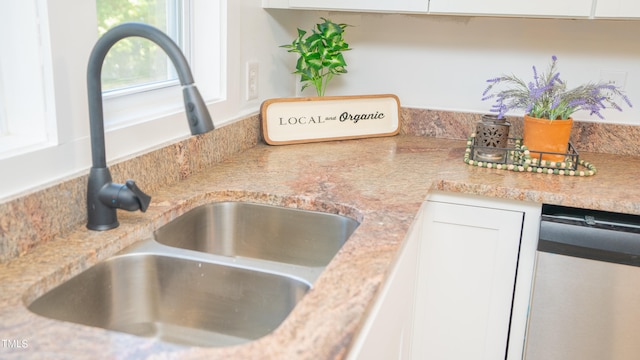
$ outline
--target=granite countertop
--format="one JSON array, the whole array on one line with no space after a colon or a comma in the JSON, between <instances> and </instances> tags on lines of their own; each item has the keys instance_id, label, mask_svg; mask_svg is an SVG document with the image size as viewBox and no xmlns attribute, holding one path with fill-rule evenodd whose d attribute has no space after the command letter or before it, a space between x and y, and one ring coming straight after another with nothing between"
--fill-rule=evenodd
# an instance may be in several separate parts
<instances>
[{"instance_id":1,"label":"granite countertop","mask_svg":"<svg viewBox=\"0 0 640 360\"><path fill-rule=\"evenodd\" d=\"M278 359L343 359L396 256L405 236L428 192L438 190L640 214L640 188L633 183L640 177L640 157L587 153L581 156L596 165L599 174L591 177L576 177L522 173L468 166L462 160L466 142L427 137L397 136L393 137L284 146L269 146L261 144L174 185L166 186L154 192L152 204L146 213L119 212L120 228L105 232L88 231L81 225L71 231L37 247L25 255L0 265L0 332L2 339L24 341L26 347L16 348L0 347L0 357L4 359L20 358L41 359L85 358L89 353L95 359L137 358ZM54 286L133 243L150 237L153 230L194 207L216 200L240 200L339 213L358 219L362 223L284 323L271 334L249 344L223 348L186 347L80 325L50 320L30 313L24 306Z\"/></svg>"}]
</instances>

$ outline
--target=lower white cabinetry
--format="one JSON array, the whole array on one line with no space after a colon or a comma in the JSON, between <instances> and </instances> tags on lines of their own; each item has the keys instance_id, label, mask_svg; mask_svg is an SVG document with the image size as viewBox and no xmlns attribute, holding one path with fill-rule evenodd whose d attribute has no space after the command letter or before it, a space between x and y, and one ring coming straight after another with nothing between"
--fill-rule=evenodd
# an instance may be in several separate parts
<instances>
[{"instance_id":1,"label":"lower white cabinetry","mask_svg":"<svg viewBox=\"0 0 640 360\"><path fill-rule=\"evenodd\" d=\"M351 349L348 359L385 360L403 359L466 360L522 359L522 355L538 234L541 208L540 204L447 193L436 192L430 194L417 217L396 261Z\"/></svg>"},{"instance_id":2,"label":"lower white cabinetry","mask_svg":"<svg viewBox=\"0 0 640 360\"><path fill-rule=\"evenodd\" d=\"M463 359L521 359L540 215L541 206L537 204L451 194L435 193L428 200L424 209L424 224L419 259L419 272L417 285L412 354L414 359L458 360Z\"/></svg>"},{"instance_id":3,"label":"lower white cabinetry","mask_svg":"<svg viewBox=\"0 0 640 360\"><path fill-rule=\"evenodd\" d=\"M378 360L411 359L411 335L413 324L413 309L416 284L418 250L421 238L422 223L422 210L415 220L397 259L372 308L366 321L355 340L348 357L351 360Z\"/></svg>"}]
</instances>

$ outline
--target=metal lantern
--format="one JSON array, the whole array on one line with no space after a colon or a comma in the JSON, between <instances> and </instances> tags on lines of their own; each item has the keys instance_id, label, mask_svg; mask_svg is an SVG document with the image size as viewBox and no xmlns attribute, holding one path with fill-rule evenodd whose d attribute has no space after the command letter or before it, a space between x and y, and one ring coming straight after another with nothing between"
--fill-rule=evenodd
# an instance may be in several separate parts
<instances>
[{"instance_id":1,"label":"metal lantern","mask_svg":"<svg viewBox=\"0 0 640 360\"><path fill-rule=\"evenodd\" d=\"M475 158L478 160L498 162L504 161L507 151L504 149L507 148L509 131L511 124L503 118L501 119L494 115L483 115L481 120L477 123L475 140L476 150Z\"/></svg>"}]
</instances>

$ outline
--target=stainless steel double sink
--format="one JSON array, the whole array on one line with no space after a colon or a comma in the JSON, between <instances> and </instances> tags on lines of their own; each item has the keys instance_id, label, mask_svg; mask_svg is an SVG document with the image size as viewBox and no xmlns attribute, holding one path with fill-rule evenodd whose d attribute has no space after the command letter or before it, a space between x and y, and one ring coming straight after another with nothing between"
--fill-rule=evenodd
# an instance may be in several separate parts
<instances>
[{"instance_id":1,"label":"stainless steel double sink","mask_svg":"<svg viewBox=\"0 0 640 360\"><path fill-rule=\"evenodd\" d=\"M142 336L155 337L163 341L196 346L225 346L241 344L267 335L280 325L312 286L315 280L357 227L358 222L350 218L333 214L240 202L217 202L195 208L158 229L152 239L139 242L108 259L95 265L41 296L27 306L32 312L49 318Z\"/></svg>"}]
</instances>

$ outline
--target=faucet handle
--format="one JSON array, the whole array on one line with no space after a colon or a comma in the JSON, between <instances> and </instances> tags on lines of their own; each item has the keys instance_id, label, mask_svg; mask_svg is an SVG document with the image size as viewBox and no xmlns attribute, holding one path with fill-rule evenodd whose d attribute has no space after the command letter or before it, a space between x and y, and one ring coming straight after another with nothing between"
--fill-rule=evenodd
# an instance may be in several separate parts
<instances>
[{"instance_id":1,"label":"faucet handle","mask_svg":"<svg viewBox=\"0 0 640 360\"><path fill-rule=\"evenodd\" d=\"M137 199L139 203L141 212L145 212L146 211L150 203L151 199L151 197L142 191L135 183L136 182L132 180L128 180L125 182L125 186L130 190L131 190Z\"/></svg>"},{"instance_id":2,"label":"faucet handle","mask_svg":"<svg viewBox=\"0 0 640 360\"><path fill-rule=\"evenodd\" d=\"M146 211L151 201L151 197L140 190L133 180L127 180L124 185L110 182L100 189L98 193L98 197L103 204L113 209L121 209L131 211L141 210L142 212Z\"/></svg>"}]
</instances>

